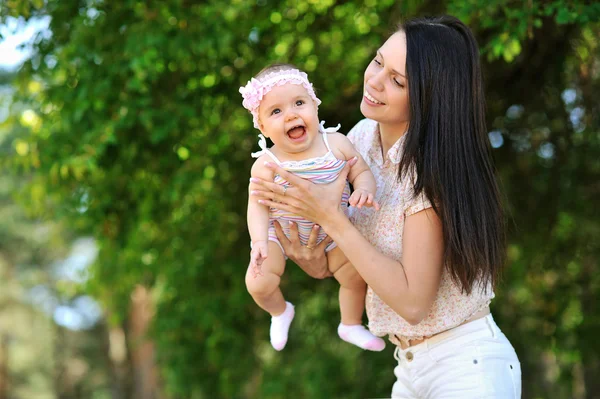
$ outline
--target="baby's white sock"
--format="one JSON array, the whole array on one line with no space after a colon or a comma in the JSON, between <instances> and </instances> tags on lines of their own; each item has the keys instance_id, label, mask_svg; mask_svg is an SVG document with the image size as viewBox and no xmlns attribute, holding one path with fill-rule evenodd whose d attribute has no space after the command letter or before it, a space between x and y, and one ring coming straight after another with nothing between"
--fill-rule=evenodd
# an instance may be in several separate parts
<instances>
[{"instance_id":1,"label":"baby's white sock","mask_svg":"<svg viewBox=\"0 0 600 399\"><path fill-rule=\"evenodd\" d=\"M375 336L362 325L345 325L340 323L338 327L338 334L342 340L348 342L366 350L375 351L382 351L385 347L385 340Z\"/></svg>"},{"instance_id":2,"label":"baby's white sock","mask_svg":"<svg viewBox=\"0 0 600 399\"><path fill-rule=\"evenodd\" d=\"M295 314L294 307L292 304L286 301L286 308L283 313L277 316L272 316L271 320L270 333L270 338L271 344L275 350L280 351L284 348L287 342L289 328Z\"/></svg>"}]
</instances>

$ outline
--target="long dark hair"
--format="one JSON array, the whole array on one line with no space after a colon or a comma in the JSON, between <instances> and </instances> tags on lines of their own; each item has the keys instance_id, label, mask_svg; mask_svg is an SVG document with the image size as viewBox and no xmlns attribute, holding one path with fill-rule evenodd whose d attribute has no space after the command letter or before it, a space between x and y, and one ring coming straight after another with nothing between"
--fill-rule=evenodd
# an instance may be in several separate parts
<instances>
[{"instance_id":1,"label":"long dark hair","mask_svg":"<svg viewBox=\"0 0 600 399\"><path fill-rule=\"evenodd\" d=\"M505 234L503 212L485 122L485 105L478 47L471 30L456 18L447 16L413 19L402 24L398 29L405 32L407 45L406 67L410 104L410 120L403 158L399 166L399 178L416 171L415 195L425 193L442 222L445 246L444 259L453 279L468 295L477 283L485 287L490 283L495 286L505 258Z\"/></svg>"}]
</instances>

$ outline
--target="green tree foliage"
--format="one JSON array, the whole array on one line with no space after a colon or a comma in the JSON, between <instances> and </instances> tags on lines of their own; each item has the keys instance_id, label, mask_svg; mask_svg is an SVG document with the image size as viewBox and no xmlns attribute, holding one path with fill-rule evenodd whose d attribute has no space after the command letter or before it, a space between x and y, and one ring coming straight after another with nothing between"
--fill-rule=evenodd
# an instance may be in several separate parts
<instances>
[{"instance_id":1,"label":"green tree foliage","mask_svg":"<svg viewBox=\"0 0 600 399\"><path fill-rule=\"evenodd\" d=\"M39 1L11 0L1 10L0 18L50 16L51 36L35 40L35 54L18 73L19 99L29 110L11 115L14 137L9 164L17 171L35 171L35 178L20 197L31 212L68 223L75 232L94 235L101 248L88 289L115 315L115 323L126 317L130 294L138 283L152 287L156 304L153 332L166 391L174 398L233 397L283 398L380 397L388 395L393 381L391 347L382 353L364 353L339 341L335 333L338 316L335 281L312 281L290 263L282 289L298 309L288 348L278 354L268 346L268 316L252 303L243 281L249 250L245 221L248 176L257 137L249 115L241 106L238 88L267 64L278 61L294 63L308 72L323 101L320 117L347 130L362 117L358 109L364 67L401 17L452 12L474 28L482 48L489 104L489 125L514 227L510 232L509 267L494 304L495 313L523 360L525 397L582 397L600 392L592 373L599 371L598 346L589 338L598 325L596 265L599 253L597 204L600 150L597 113L599 7L584 1L530 1L526 4L501 0L429 2L380 0L352 1L275 0L240 1Z\"/></svg>"},{"instance_id":2,"label":"green tree foliage","mask_svg":"<svg viewBox=\"0 0 600 399\"><path fill-rule=\"evenodd\" d=\"M525 376L526 392L542 393L548 397L595 397L600 392L598 382L600 345L592 337L599 326L599 314L596 305L600 282L596 273L600 251L597 236L600 231L600 220L596 204L599 198L598 183L600 175L600 142L598 112L598 23L580 27L548 25L541 28L539 33L544 40L525 42L522 53L512 65L489 65L488 77L491 129L504 138L505 143L496 153L513 220L509 252L510 265L505 276L505 287L496 303L496 312L503 319L530 371Z\"/></svg>"},{"instance_id":3,"label":"green tree foliage","mask_svg":"<svg viewBox=\"0 0 600 399\"><path fill-rule=\"evenodd\" d=\"M54 382L52 368L54 359L52 342L56 333L51 318L29 300L28 290L47 281L44 270L35 267L40 263L54 257L52 246L48 245L47 232L54 230L53 226L29 222L18 205L10 198L17 185L14 176L3 175L0 179L0 247L0 396L6 397L21 396L36 396L42 398L50 398Z\"/></svg>"},{"instance_id":4,"label":"green tree foliage","mask_svg":"<svg viewBox=\"0 0 600 399\"><path fill-rule=\"evenodd\" d=\"M60 306L66 307L81 299L82 291L80 285L68 279L60 272L69 257L68 244L73 238L63 224L58 220L35 217L17 202L25 201L17 195L24 186L28 186L32 180L31 175L26 173L12 173L6 155L14 151L21 157L29 154L29 144L24 140L20 140L27 128L35 128L37 119L24 103L12 100L13 94L10 84L14 78L14 73L0 71L0 111L6 118L7 103L12 102L13 113L20 115L19 121L9 117L0 124L0 152L4 155L0 164L0 274L0 398L73 398L86 397L100 399L107 398L109 382L105 349L106 325L101 322L89 330L72 331L55 323L53 317L55 310Z\"/></svg>"}]
</instances>

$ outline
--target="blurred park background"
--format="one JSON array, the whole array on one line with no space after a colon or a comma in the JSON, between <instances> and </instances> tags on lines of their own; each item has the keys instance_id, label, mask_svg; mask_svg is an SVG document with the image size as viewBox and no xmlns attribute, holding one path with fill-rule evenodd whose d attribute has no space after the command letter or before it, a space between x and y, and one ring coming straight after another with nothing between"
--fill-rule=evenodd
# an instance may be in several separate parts
<instances>
[{"instance_id":1,"label":"blurred park background","mask_svg":"<svg viewBox=\"0 0 600 399\"><path fill-rule=\"evenodd\" d=\"M250 115L242 107L238 88L269 62L292 62L308 72L323 101L319 115L333 126L339 122L346 133L361 117L362 71L401 18L446 13L459 17L473 29L479 41L486 82L489 136L505 195L509 225L508 263L492 307L495 319L514 344L523 366L523 398L600 398L600 272L600 4L583 0L448 0L444 1L384 0L344 1L326 0L0 0L0 276L0 399L103 398L360 398L389 397L394 378L391 344L383 353L365 353L337 339L338 306L336 281L313 281L290 263L283 288L298 308L287 349L277 354L268 343L269 317L253 303L243 284L249 252L245 215L251 152L259 148Z\"/></svg>"}]
</instances>

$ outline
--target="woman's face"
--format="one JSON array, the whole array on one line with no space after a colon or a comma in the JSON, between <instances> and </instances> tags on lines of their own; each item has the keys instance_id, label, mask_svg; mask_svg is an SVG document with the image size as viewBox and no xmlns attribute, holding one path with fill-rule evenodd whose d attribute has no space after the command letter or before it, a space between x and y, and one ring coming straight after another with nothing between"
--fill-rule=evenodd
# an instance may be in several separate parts
<instances>
[{"instance_id":1,"label":"woman's face","mask_svg":"<svg viewBox=\"0 0 600 399\"><path fill-rule=\"evenodd\" d=\"M368 66L364 74L364 92L360 107L362 114L366 117L385 125L407 125L409 118L409 109L408 82L406 78L406 38L403 30L394 34L380 47L375 56Z\"/></svg>"}]
</instances>

